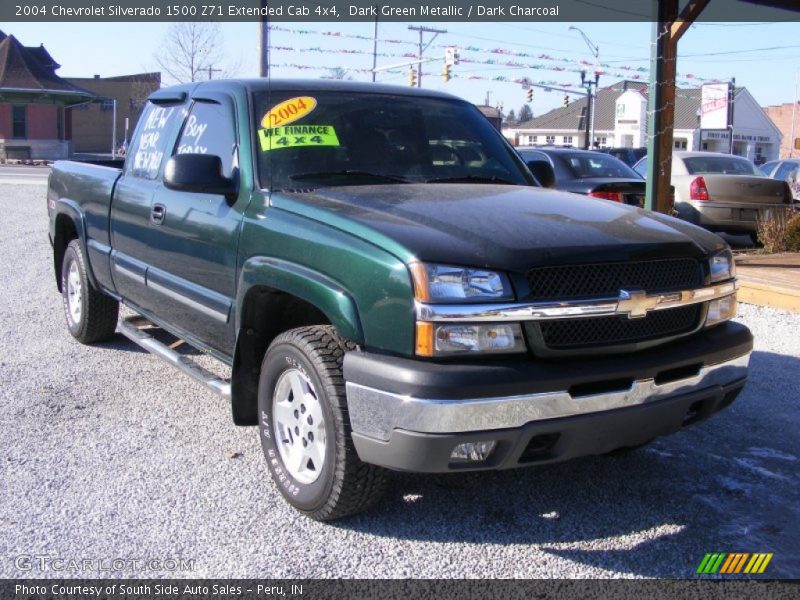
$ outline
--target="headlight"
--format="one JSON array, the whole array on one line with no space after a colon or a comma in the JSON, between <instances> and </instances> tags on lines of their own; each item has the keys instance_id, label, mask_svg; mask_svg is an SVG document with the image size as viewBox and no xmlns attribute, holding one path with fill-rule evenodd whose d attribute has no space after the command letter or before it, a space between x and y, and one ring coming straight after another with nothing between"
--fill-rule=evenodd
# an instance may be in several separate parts
<instances>
[{"instance_id":1,"label":"headlight","mask_svg":"<svg viewBox=\"0 0 800 600\"><path fill-rule=\"evenodd\" d=\"M442 356L479 353L484 354L496 354L525 352L526 348L522 333L521 326L517 323L503 323L469 324L465 323L449 324L441 324L426 322L417 322L417 354L421 356Z\"/></svg>"},{"instance_id":2,"label":"headlight","mask_svg":"<svg viewBox=\"0 0 800 600\"><path fill-rule=\"evenodd\" d=\"M432 303L456 303L513 300L513 294L509 280L505 274L486 270L444 265L413 263L408 266L414 282L416 300L421 302Z\"/></svg>"},{"instance_id":3,"label":"headlight","mask_svg":"<svg viewBox=\"0 0 800 600\"><path fill-rule=\"evenodd\" d=\"M712 283L730 279L735 276L735 269L733 257L731 251L728 249L710 258L710 280Z\"/></svg>"}]
</instances>

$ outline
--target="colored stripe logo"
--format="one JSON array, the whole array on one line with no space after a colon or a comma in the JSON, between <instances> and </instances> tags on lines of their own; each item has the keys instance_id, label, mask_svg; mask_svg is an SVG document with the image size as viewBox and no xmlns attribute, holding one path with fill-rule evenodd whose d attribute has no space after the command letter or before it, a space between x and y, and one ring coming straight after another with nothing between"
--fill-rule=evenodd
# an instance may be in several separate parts
<instances>
[{"instance_id":1,"label":"colored stripe logo","mask_svg":"<svg viewBox=\"0 0 800 600\"><path fill-rule=\"evenodd\" d=\"M773 557L773 553L707 553L702 560L697 569L696 574L762 574L765 570Z\"/></svg>"}]
</instances>

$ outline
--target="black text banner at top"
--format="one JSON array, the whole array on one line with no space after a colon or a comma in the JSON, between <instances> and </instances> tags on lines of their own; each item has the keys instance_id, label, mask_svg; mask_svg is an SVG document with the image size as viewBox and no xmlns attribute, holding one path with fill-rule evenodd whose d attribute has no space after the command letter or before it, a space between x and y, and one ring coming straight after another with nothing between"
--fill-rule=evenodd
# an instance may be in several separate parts
<instances>
[{"instance_id":1,"label":"black text banner at top","mask_svg":"<svg viewBox=\"0 0 800 600\"><path fill-rule=\"evenodd\" d=\"M0 22L117 22L184 21L200 20L225 22L266 20L277 22L443 22L653 22L655 18L658 0L518 0L203 0L4 0L0 5ZM800 18L797 10L774 8L775 2L758 2L754 0L712 0L698 19L705 22L794 21Z\"/></svg>"}]
</instances>

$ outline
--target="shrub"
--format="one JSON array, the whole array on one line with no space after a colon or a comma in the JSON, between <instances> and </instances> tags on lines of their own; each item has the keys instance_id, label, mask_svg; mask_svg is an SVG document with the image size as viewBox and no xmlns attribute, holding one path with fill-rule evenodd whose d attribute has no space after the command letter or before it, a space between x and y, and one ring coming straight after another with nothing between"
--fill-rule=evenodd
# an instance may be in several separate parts
<instances>
[{"instance_id":1,"label":"shrub","mask_svg":"<svg viewBox=\"0 0 800 600\"><path fill-rule=\"evenodd\" d=\"M794 212L788 208L784 210L778 210L768 211L763 219L760 214L757 217L757 233L758 239L763 245L765 253L775 253L787 251L787 227L789 223L793 218Z\"/></svg>"},{"instance_id":2,"label":"shrub","mask_svg":"<svg viewBox=\"0 0 800 600\"><path fill-rule=\"evenodd\" d=\"M800 214L796 214L787 221L785 234L786 250L794 252L800 252Z\"/></svg>"}]
</instances>

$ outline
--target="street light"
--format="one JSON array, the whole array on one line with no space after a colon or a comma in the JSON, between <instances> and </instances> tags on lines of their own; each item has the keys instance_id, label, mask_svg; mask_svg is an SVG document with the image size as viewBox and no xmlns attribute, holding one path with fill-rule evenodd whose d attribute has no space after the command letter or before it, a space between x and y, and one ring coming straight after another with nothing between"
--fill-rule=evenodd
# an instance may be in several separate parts
<instances>
[{"instance_id":1,"label":"street light","mask_svg":"<svg viewBox=\"0 0 800 600\"><path fill-rule=\"evenodd\" d=\"M594 96L596 97L597 90L599 82L600 71L599 56L599 46L593 43L588 37L580 28L573 26L569 26L568 31L576 31L581 35L595 58L595 78L594 82L586 82L586 75L585 71L581 71L581 79L582 85L587 89L588 93L587 98L591 105L590 116L590 140L589 149L594 148L595 128L595 102L592 93L591 85L593 84L595 88L595 92Z\"/></svg>"}]
</instances>

